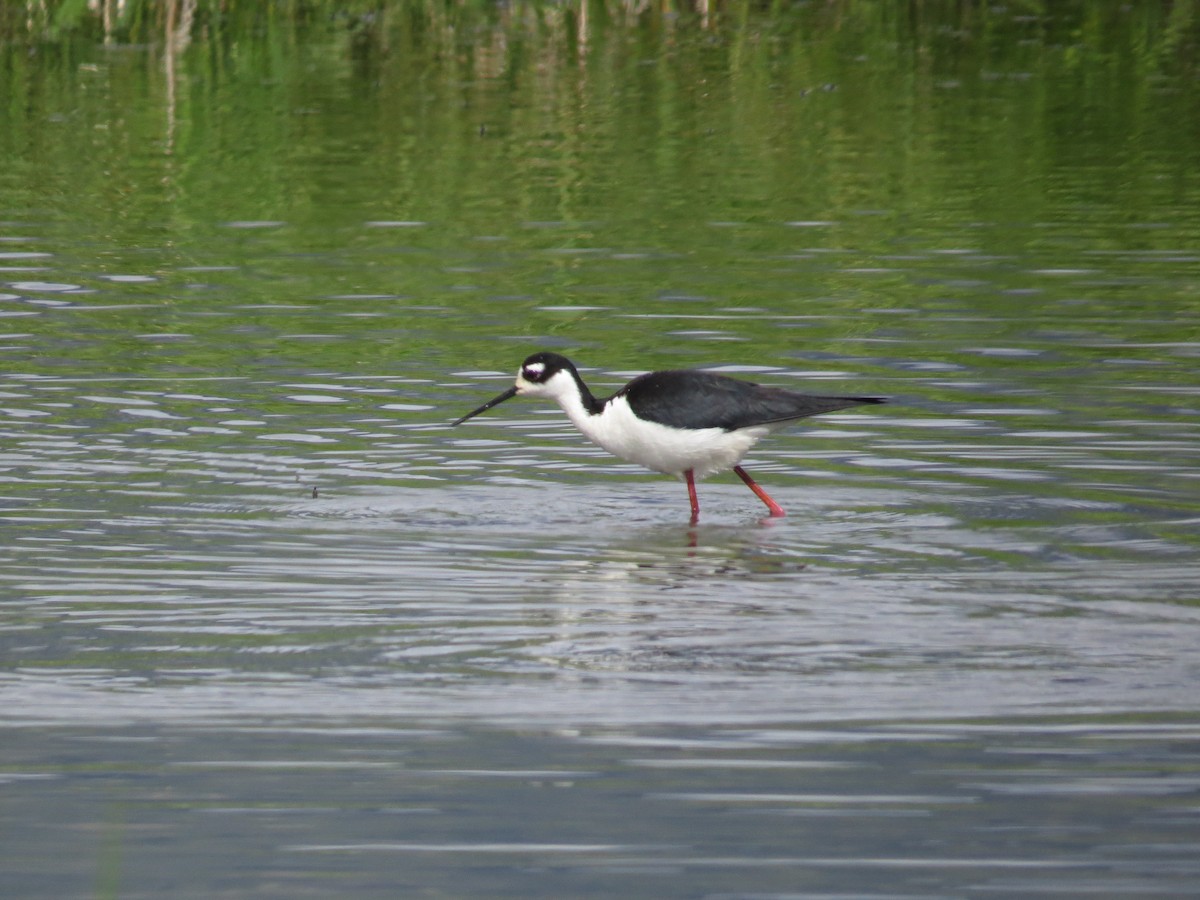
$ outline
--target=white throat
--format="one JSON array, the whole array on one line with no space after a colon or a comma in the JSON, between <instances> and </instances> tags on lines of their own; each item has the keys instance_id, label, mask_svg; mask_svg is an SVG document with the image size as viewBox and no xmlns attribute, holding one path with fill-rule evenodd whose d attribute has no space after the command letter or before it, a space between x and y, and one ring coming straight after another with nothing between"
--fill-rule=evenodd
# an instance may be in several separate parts
<instances>
[{"instance_id":1,"label":"white throat","mask_svg":"<svg viewBox=\"0 0 1200 900\"><path fill-rule=\"evenodd\" d=\"M589 412L584 404L581 390L572 374L565 370L560 370L543 383L531 382L524 378L523 374L519 373L516 380L518 394L529 397L544 397L554 400L567 415L574 425L591 438L586 426L587 420L594 418Z\"/></svg>"}]
</instances>

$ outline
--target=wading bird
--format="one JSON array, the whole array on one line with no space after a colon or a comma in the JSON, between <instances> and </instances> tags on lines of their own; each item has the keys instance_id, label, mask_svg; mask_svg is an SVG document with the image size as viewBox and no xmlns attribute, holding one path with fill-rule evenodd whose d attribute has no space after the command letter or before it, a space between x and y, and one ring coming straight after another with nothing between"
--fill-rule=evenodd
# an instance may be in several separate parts
<instances>
[{"instance_id":1,"label":"wading bird","mask_svg":"<svg viewBox=\"0 0 1200 900\"><path fill-rule=\"evenodd\" d=\"M570 360L556 353L538 352L525 359L511 388L451 424L455 426L515 396L545 397L556 401L572 422L590 440L612 454L655 471L686 478L693 522L700 516L695 481L730 467L769 509L771 516L785 516L785 512L739 464L747 452L763 437L797 419L859 405L884 403L884 398L810 396L699 370L668 370L639 375L606 400L595 398Z\"/></svg>"}]
</instances>

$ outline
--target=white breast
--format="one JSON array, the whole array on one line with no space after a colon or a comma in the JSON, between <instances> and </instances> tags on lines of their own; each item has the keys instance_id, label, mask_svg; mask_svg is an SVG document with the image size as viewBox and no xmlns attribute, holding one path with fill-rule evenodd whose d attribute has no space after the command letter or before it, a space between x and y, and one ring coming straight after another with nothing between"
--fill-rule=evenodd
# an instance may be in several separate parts
<instances>
[{"instance_id":1,"label":"white breast","mask_svg":"<svg viewBox=\"0 0 1200 900\"><path fill-rule=\"evenodd\" d=\"M624 397L618 396L606 405L602 413L590 415L577 400L573 403L569 397L558 397L561 406L578 429L592 441L614 455L656 471L679 476L690 468L699 479L736 465L758 440L771 431L766 425L729 432L719 428L696 430L680 429L638 419Z\"/></svg>"}]
</instances>

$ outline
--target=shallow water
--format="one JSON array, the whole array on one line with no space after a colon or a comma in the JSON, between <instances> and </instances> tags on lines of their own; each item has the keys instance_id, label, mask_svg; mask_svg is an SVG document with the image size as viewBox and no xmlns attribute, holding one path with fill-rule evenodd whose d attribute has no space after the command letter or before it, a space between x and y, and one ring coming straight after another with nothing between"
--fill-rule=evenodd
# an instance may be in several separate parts
<instances>
[{"instance_id":1,"label":"shallow water","mask_svg":"<svg viewBox=\"0 0 1200 900\"><path fill-rule=\"evenodd\" d=\"M293 381L5 378L8 401L36 414L11 418L4 457L7 477L3 652L5 880L13 896L413 893L431 889L450 896L884 896L1188 894L1196 887L1200 728L1196 718L1197 647L1195 461L1173 387L1139 392L1153 411L1103 423L1093 407L1045 410L1044 395L1025 391L1020 406L921 403L931 377L918 368L895 378L899 403L774 437L753 455L753 468L791 514L764 522L758 500L727 476L701 484L702 522L689 527L683 485L611 462L581 442L554 411L510 404L481 423L451 431L439 422L491 394L502 377ZM987 355L957 373L976 395L1003 388ZM291 397L292 412L248 413L270 394ZM399 421L375 408L400 397ZM340 449L346 433L367 449Z\"/></svg>"},{"instance_id":2,"label":"shallow water","mask_svg":"<svg viewBox=\"0 0 1200 900\"><path fill-rule=\"evenodd\" d=\"M930 69L904 67L928 33L812 28L811 58L782 42L788 21L716 26L652 18L598 26L588 56L562 50L553 23L475 22L474 80L437 41L417 42L396 23L349 46L341 25L295 35L276 22L243 54L217 35L165 60L159 48L79 42L4 49L25 103L6 107L0 145L11 160L0 193L0 894L24 897L400 896L907 897L982 895L1185 896L1200 891L1200 629L1199 278L1200 148L1175 130L1194 72L1141 70L1116 88L1123 51L1093 52L1090 27L1112 38L1141 31L1047 19L1037 39L1014 17L993 26L1025 35L982 62L962 62L934 39ZM599 394L648 368L695 365L815 393L888 395L889 404L823 416L762 442L745 464L790 514L777 520L730 474L700 484L701 521L689 526L685 486L611 459L578 436L557 409L517 399L453 430L448 423L506 387L523 355L543 347L570 353ZM1110 106L1135 111L1139 134L1125 137L1105 107L1066 102L1108 84ZM93 140L93 153L68 152L65 136Z\"/></svg>"}]
</instances>

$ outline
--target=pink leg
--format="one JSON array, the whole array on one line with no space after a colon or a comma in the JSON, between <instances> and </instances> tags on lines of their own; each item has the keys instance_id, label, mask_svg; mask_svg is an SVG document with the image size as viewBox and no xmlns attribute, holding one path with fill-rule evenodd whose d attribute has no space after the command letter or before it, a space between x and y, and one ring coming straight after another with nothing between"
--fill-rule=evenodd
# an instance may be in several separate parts
<instances>
[{"instance_id":1,"label":"pink leg","mask_svg":"<svg viewBox=\"0 0 1200 900\"><path fill-rule=\"evenodd\" d=\"M693 470L689 469L685 473L691 507L692 515L691 520L694 525L698 521L699 515L699 507L697 494L695 484Z\"/></svg>"},{"instance_id":2,"label":"pink leg","mask_svg":"<svg viewBox=\"0 0 1200 900\"><path fill-rule=\"evenodd\" d=\"M785 511L756 483L742 467L734 465L733 470L743 481L767 506L770 512L770 517L782 517L786 515Z\"/></svg>"}]
</instances>

